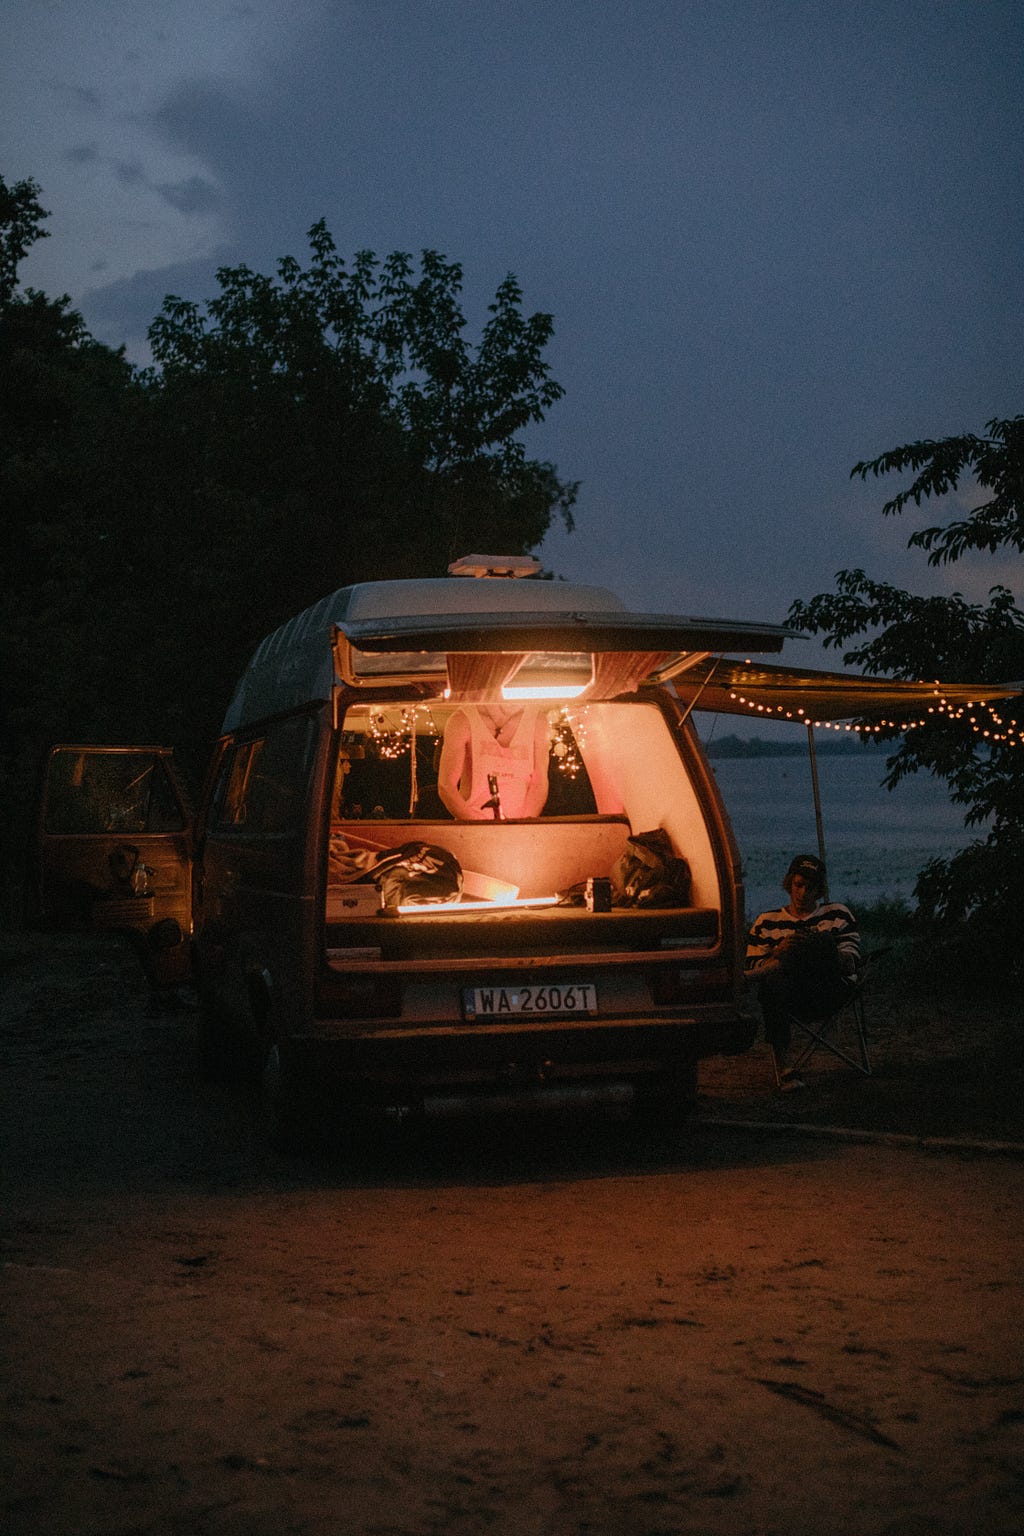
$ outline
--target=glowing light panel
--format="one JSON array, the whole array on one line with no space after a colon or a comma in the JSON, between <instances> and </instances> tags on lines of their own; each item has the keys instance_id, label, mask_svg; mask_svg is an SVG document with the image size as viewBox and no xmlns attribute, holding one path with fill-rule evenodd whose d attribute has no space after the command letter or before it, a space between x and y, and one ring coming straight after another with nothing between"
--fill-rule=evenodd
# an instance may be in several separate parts
<instances>
[{"instance_id":1,"label":"glowing light panel","mask_svg":"<svg viewBox=\"0 0 1024 1536\"><path fill-rule=\"evenodd\" d=\"M576 685L517 686L513 685L502 687L502 696L505 701L524 700L541 700L574 699L580 696L588 685L586 682Z\"/></svg>"},{"instance_id":2,"label":"glowing light panel","mask_svg":"<svg viewBox=\"0 0 1024 1536\"><path fill-rule=\"evenodd\" d=\"M556 895L532 897L508 897L491 900L461 900L457 903L417 904L399 904L396 909L399 914L426 915L441 915L476 910L494 910L500 908L528 908L545 907L557 904L560 898Z\"/></svg>"}]
</instances>

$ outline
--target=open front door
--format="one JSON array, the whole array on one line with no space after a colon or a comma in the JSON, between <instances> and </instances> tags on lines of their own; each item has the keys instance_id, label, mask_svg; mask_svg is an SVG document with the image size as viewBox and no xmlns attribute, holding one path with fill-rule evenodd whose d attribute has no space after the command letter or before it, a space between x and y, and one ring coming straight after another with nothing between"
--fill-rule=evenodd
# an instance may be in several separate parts
<instances>
[{"instance_id":1,"label":"open front door","mask_svg":"<svg viewBox=\"0 0 1024 1536\"><path fill-rule=\"evenodd\" d=\"M31 916L39 927L64 931L123 931L135 936L148 975L155 985L173 985L186 979L190 963L192 832L190 810L167 748L59 745L52 748L45 763L39 803Z\"/></svg>"}]
</instances>

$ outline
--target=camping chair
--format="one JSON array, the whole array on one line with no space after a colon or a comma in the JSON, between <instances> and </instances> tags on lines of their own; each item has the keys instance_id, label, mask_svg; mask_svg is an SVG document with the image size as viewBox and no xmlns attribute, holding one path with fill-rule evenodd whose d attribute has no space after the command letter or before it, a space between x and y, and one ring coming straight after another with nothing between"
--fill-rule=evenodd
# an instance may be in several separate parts
<instances>
[{"instance_id":1,"label":"camping chair","mask_svg":"<svg viewBox=\"0 0 1024 1536\"><path fill-rule=\"evenodd\" d=\"M802 1041L789 1064L789 1070L798 1074L802 1066L819 1050L824 1050L866 1076L872 1075L864 1002L864 988L871 962L888 951L877 950L866 955L854 988L836 1010L822 1017L809 1019L790 1014L789 1019L795 1041Z\"/></svg>"}]
</instances>

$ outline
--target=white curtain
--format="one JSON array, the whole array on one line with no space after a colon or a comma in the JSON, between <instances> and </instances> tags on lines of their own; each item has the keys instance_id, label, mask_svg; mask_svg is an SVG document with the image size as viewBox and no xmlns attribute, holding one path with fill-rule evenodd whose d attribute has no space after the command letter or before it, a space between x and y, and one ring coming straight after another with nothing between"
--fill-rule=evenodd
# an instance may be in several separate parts
<instances>
[{"instance_id":1,"label":"white curtain","mask_svg":"<svg viewBox=\"0 0 1024 1536\"><path fill-rule=\"evenodd\" d=\"M525 659L525 653L495 653L491 652L469 653L449 652L447 659L450 696L453 700L470 703L484 703L502 699L502 689L510 680Z\"/></svg>"}]
</instances>

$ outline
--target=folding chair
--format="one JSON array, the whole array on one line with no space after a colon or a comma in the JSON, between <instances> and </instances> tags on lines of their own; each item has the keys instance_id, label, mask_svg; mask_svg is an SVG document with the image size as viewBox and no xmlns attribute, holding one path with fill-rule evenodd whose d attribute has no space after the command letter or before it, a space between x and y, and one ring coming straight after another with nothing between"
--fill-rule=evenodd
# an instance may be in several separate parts
<instances>
[{"instance_id":1,"label":"folding chair","mask_svg":"<svg viewBox=\"0 0 1024 1536\"><path fill-rule=\"evenodd\" d=\"M789 1062L789 1069L798 1075L801 1068L816 1051L825 1050L865 1076L872 1074L868 1045L862 978L838 1010L821 1018L807 1020L791 1014L789 1019L795 1040L804 1039ZM852 1037L849 1050L843 1042L846 1036Z\"/></svg>"},{"instance_id":2,"label":"folding chair","mask_svg":"<svg viewBox=\"0 0 1024 1536\"><path fill-rule=\"evenodd\" d=\"M871 962L886 953L889 949L879 949L865 955L856 985L836 1011L818 1018L802 1019L791 1013L788 1018L796 1040L803 1036L803 1044L799 1047L788 1066L796 1074L815 1052L823 1049L867 1077L872 1075L864 1002L864 989ZM852 1035L849 1048L840 1041Z\"/></svg>"}]
</instances>

